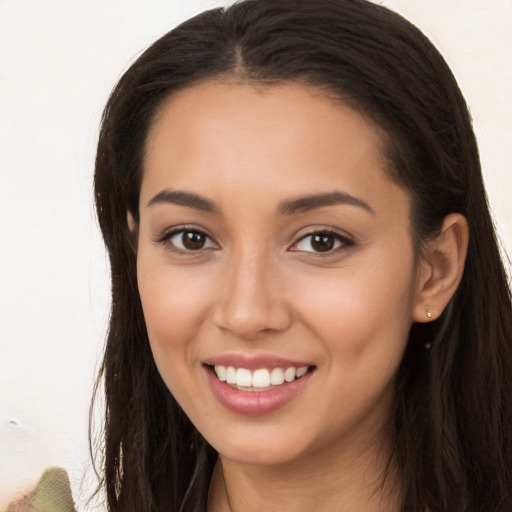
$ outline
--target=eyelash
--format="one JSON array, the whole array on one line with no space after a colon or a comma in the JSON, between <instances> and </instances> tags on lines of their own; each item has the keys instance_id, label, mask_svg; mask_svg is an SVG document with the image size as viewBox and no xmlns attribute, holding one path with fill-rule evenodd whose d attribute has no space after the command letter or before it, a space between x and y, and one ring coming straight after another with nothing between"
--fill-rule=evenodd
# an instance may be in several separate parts
<instances>
[{"instance_id":1,"label":"eyelash","mask_svg":"<svg viewBox=\"0 0 512 512\"><path fill-rule=\"evenodd\" d=\"M317 256L326 257L333 255L344 249L347 249L355 245L353 240L346 235L343 235L336 231L331 229L317 229L302 236L293 244L291 250L294 252L299 252L312 253ZM325 251L308 251L293 249L293 248L309 238L311 239L310 244L312 243L313 237L322 235L334 238L334 244L338 243L338 245Z\"/></svg>"},{"instance_id":2,"label":"eyelash","mask_svg":"<svg viewBox=\"0 0 512 512\"><path fill-rule=\"evenodd\" d=\"M347 236L343 235L336 231L329 229L318 229L301 236L290 248L290 252L297 252L312 253L318 256L325 257L335 254L344 249L347 249L355 245L353 240ZM187 255L197 254L204 250L211 250L219 247L215 241L207 234L203 230L192 227L188 228L185 226L165 232L157 237L154 242L166 245L168 249L176 253ZM313 250L309 251L294 248L307 239L322 235L334 238L334 247L324 251L317 251ZM180 234L183 237L186 233L199 235L205 237L207 246L199 247L197 250L178 247L171 239Z\"/></svg>"},{"instance_id":3,"label":"eyelash","mask_svg":"<svg viewBox=\"0 0 512 512\"><path fill-rule=\"evenodd\" d=\"M197 228L184 226L173 230L164 232L155 239L153 240L156 242L166 246L167 249L179 254L190 255L199 253L203 250L209 250L218 247L211 237L202 230ZM205 247L201 247L196 250L183 248L178 247L172 240L174 237L181 234L182 238L186 233L204 236L207 241L206 243L210 242L212 244Z\"/></svg>"}]
</instances>

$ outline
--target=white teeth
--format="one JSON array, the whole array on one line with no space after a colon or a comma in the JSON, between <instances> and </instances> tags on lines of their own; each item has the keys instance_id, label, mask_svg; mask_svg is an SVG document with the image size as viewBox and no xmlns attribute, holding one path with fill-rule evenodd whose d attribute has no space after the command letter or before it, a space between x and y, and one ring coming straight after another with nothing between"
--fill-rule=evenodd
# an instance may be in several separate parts
<instances>
[{"instance_id":1,"label":"white teeth","mask_svg":"<svg viewBox=\"0 0 512 512\"><path fill-rule=\"evenodd\" d=\"M296 377L299 378L303 376L307 373L308 369L308 367L306 366L304 367L298 368L296 371Z\"/></svg>"},{"instance_id":2,"label":"white teeth","mask_svg":"<svg viewBox=\"0 0 512 512\"><path fill-rule=\"evenodd\" d=\"M250 370L243 368L238 368L236 371L236 384L239 386L248 387L252 387L252 375Z\"/></svg>"},{"instance_id":3,"label":"white teeth","mask_svg":"<svg viewBox=\"0 0 512 512\"><path fill-rule=\"evenodd\" d=\"M236 372L235 368L231 367L227 367L226 372L226 379L227 383L231 384L235 384L237 383L237 379Z\"/></svg>"},{"instance_id":4,"label":"white teeth","mask_svg":"<svg viewBox=\"0 0 512 512\"><path fill-rule=\"evenodd\" d=\"M286 382L293 382L291 381L295 380L295 368L291 367L290 367L286 369L284 373L284 378Z\"/></svg>"},{"instance_id":5,"label":"white teeth","mask_svg":"<svg viewBox=\"0 0 512 512\"><path fill-rule=\"evenodd\" d=\"M274 368L270 374L270 381L272 385L278 385L283 384L284 380L284 372L282 368Z\"/></svg>"},{"instance_id":6,"label":"white teeth","mask_svg":"<svg viewBox=\"0 0 512 512\"><path fill-rule=\"evenodd\" d=\"M263 388L269 387L271 383L269 370L265 369L259 369L254 372L252 379L252 387Z\"/></svg>"},{"instance_id":7,"label":"white teeth","mask_svg":"<svg viewBox=\"0 0 512 512\"><path fill-rule=\"evenodd\" d=\"M226 381L226 369L224 366L216 365L215 367L215 371L218 377L221 381Z\"/></svg>"},{"instance_id":8,"label":"white teeth","mask_svg":"<svg viewBox=\"0 0 512 512\"><path fill-rule=\"evenodd\" d=\"M286 382L291 383L297 378L303 377L308 371L308 366L301 367L297 368L293 367L289 367L285 369L277 367L271 370L264 368L258 369L253 372L244 368L236 368L229 366L215 365L214 369L219 380L227 382L229 384L247 388L256 388L263 389L272 386L278 386Z\"/></svg>"}]
</instances>

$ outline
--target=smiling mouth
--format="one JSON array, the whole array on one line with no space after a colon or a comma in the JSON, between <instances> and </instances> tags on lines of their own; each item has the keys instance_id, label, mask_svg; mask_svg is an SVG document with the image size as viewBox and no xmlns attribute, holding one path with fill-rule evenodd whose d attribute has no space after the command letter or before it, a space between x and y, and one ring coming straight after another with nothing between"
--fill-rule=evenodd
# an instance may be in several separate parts
<instances>
[{"instance_id":1,"label":"smiling mouth","mask_svg":"<svg viewBox=\"0 0 512 512\"><path fill-rule=\"evenodd\" d=\"M212 367L215 374L220 381L224 382L233 388L242 391L251 391L258 392L271 390L282 385L288 384L302 377L315 368L312 366L291 367L284 368L278 367L270 369L264 368L257 369L253 371L245 368L236 368L232 366L216 365Z\"/></svg>"}]
</instances>

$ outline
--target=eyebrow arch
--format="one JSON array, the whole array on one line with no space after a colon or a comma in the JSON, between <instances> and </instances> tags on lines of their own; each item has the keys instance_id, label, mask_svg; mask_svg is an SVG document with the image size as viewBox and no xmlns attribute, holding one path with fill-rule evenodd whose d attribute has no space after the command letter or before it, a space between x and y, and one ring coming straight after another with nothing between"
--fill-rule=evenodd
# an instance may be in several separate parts
<instances>
[{"instance_id":1,"label":"eyebrow arch","mask_svg":"<svg viewBox=\"0 0 512 512\"><path fill-rule=\"evenodd\" d=\"M360 207L372 214L375 214L375 212L368 203L347 193L336 191L335 192L315 194L302 197L281 203L278 210L281 215L288 215L301 212L304 212L323 207L340 204L349 205Z\"/></svg>"},{"instance_id":2,"label":"eyebrow arch","mask_svg":"<svg viewBox=\"0 0 512 512\"><path fill-rule=\"evenodd\" d=\"M181 191L173 191L166 189L156 194L147 204L147 208L156 204L167 203L174 204L200 210L205 212L219 214L220 210L213 202L201 196L191 192Z\"/></svg>"}]
</instances>

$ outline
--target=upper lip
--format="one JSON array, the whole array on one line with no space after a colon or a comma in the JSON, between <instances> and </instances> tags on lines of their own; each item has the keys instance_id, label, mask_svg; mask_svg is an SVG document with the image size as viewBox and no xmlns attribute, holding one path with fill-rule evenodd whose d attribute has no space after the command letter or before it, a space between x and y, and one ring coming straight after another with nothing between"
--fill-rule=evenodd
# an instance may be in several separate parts
<instances>
[{"instance_id":1,"label":"upper lip","mask_svg":"<svg viewBox=\"0 0 512 512\"><path fill-rule=\"evenodd\" d=\"M271 369L274 368L285 368L293 367L298 368L308 366L312 366L311 362L300 361L284 358L276 355L268 354L247 355L232 353L227 353L211 357L204 361L204 364L212 366L218 365L225 366L229 366L237 368L244 368L252 371L263 368Z\"/></svg>"}]
</instances>

